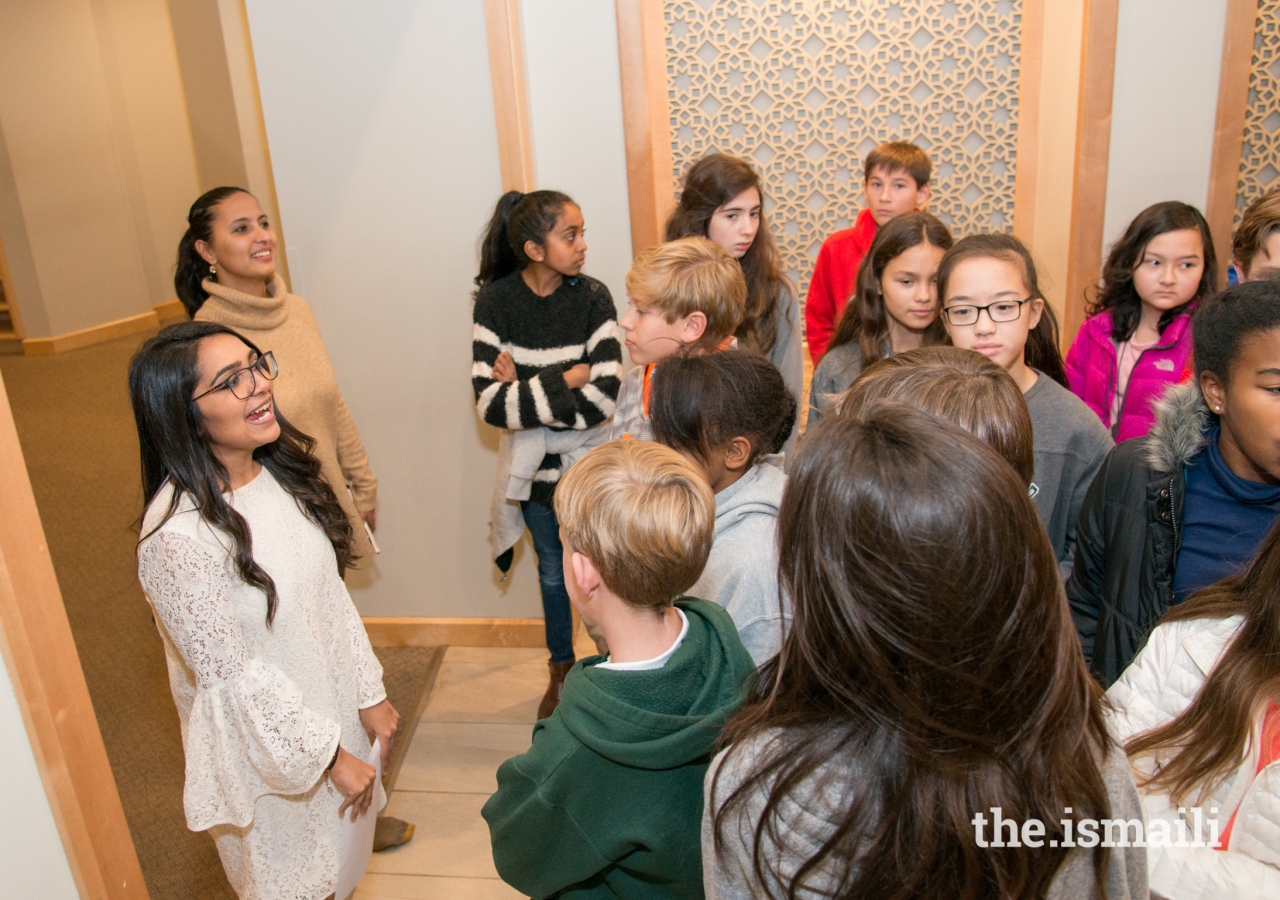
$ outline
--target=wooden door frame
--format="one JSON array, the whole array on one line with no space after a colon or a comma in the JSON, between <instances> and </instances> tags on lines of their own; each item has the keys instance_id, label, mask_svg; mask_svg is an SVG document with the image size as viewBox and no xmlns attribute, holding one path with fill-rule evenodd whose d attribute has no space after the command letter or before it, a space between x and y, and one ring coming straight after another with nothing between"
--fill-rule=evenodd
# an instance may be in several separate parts
<instances>
[{"instance_id":1,"label":"wooden door frame","mask_svg":"<svg viewBox=\"0 0 1280 900\"><path fill-rule=\"evenodd\" d=\"M1210 172L1205 212L1217 252L1220 269L1219 287L1225 286L1231 255L1232 228L1235 216L1252 59L1259 0L1228 0L1227 6Z\"/></svg>"},{"instance_id":2,"label":"wooden door frame","mask_svg":"<svg viewBox=\"0 0 1280 900\"><path fill-rule=\"evenodd\" d=\"M148 894L87 687L48 548L6 392L0 378L0 646L66 855L81 897L108 900L145 900Z\"/></svg>"}]
</instances>

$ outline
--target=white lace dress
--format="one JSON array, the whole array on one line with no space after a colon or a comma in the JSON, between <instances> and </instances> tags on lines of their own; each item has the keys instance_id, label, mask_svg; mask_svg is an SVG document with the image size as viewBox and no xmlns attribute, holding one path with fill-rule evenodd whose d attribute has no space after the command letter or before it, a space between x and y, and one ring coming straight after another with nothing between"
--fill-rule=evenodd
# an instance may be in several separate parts
<instances>
[{"instance_id":1,"label":"white lace dress","mask_svg":"<svg viewBox=\"0 0 1280 900\"><path fill-rule=\"evenodd\" d=\"M337 841L342 795L323 774L338 744L363 759L371 748L357 711L385 699L381 669L337 568L332 545L265 468L253 481L227 497L251 527L253 557L275 582L279 599L272 628L265 626L266 594L241 580L228 551L232 541L202 521L189 496L182 497L177 512L140 547L139 577L154 612L166 652L171 687L182 725L186 767L184 806L189 829L211 831L232 887L245 900L319 900L334 892L337 875ZM157 495L144 518L142 534L147 535L168 509L173 490L167 485Z\"/></svg>"}]
</instances>

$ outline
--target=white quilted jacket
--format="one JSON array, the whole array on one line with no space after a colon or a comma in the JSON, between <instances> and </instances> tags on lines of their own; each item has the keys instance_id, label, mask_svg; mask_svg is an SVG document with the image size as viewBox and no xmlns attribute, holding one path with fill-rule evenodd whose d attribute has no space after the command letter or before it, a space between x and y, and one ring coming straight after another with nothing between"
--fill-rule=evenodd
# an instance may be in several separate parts
<instances>
[{"instance_id":1,"label":"white quilted jacket","mask_svg":"<svg viewBox=\"0 0 1280 900\"><path fill-rule=\"evenodd\" d=\"M1252 779L1258 763L1257 731L1261 724L1260 718L1239 768L1198 807L1172 808L1167 791L1139 789L1150 835L1150 825L1160 818L1174 825L1180 818L1185 821L1186 835L1193 836L1197 813L1204 819L1206 837L1210 837L1208 820L1218 818L1218 832L1225 828L1233 810L1240 807L1227 852L1206 847L1148 847L1148 865L1152 895L1177 900L1237 898L1280 898L1280 763L1273 763ZM1226 619L1177 622L1156 627L1144 649L1107 693L1115 708L1113 725L1121 741L1169 722L1190 704L1244 619L1238 616ZM1148 756L1132 761L1136 769L1150 773L1155 762Z\"/></svg>"}]
</instances>

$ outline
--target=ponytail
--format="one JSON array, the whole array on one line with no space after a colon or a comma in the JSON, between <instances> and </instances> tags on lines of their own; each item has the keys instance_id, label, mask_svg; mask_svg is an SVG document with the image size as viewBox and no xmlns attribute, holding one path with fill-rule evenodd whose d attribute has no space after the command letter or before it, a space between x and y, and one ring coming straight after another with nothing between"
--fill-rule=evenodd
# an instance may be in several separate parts
<instances>
[{"instance_id":1,"label":"ponytail","mask_svg":"<svg viewBox=\"0 0 1280 900\"><path fill-rule=\"evenodd\" d=\"M1040 371L1064 387L1070 389L1059 345L1059 330L1056 316L1051 306L1045 300L1037 326L1029 332L1024 351L1024 360L1026 365Z\"/></svg>"},{"instance_id":2,"label":"ponytail","mask_svg":"<svg viewBox=\"0 0 1280 900\"><path fill-rule=\"evenodd\" d=\"M513 190L504 194L500 199L481 239L479 271L474 281L478 288L526 267L531 261L524 251L524 244L530 240L542 246L565 206L574 202L568 195L557 191L540 190L524 194Z\"/></svg>"},{"instance_id":3,"label":"ponytail","mask_svg":"<svg viewBox=\"0 0 1280 900\"><path fill-rule=\"evenodd\" d=\"M240 187L222 186L202 194L192 205L188 214L188 227L179 244L174 281L175 291L187 312L193 317L209 297L202 284L209 275L209 265L197 251L195 245L197 241L210 242L217 207L225 198L237 193L249 193Z\"/></svg>"}]
</instances>

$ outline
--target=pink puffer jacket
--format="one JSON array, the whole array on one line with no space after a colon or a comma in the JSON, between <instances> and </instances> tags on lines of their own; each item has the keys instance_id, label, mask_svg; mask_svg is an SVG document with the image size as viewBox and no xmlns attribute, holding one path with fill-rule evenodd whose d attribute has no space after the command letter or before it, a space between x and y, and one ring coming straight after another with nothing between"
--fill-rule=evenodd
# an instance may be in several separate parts
<instances>
[{"instance_id":1,"label":"pink puffer jacket","mask_svg":"<svg viewBox=\"0 0 1280 900\"><path fill-rule=\"evenodd\" d=\"M1165 328L1157 345L1143 352L1133 369L1120 413L1118 425L1110 421L1110 411L1118 382L1117 351L1111 337L1111 312L1106 311L1089 318L1081 328L1064 362L1071 390L1090 407L1110 429L1116 442L1146 436L1155 422L1153 405L1170 385L1187 381L1193 376L1191 310L1179 315Z\"/></svg>"}]
</instances>

